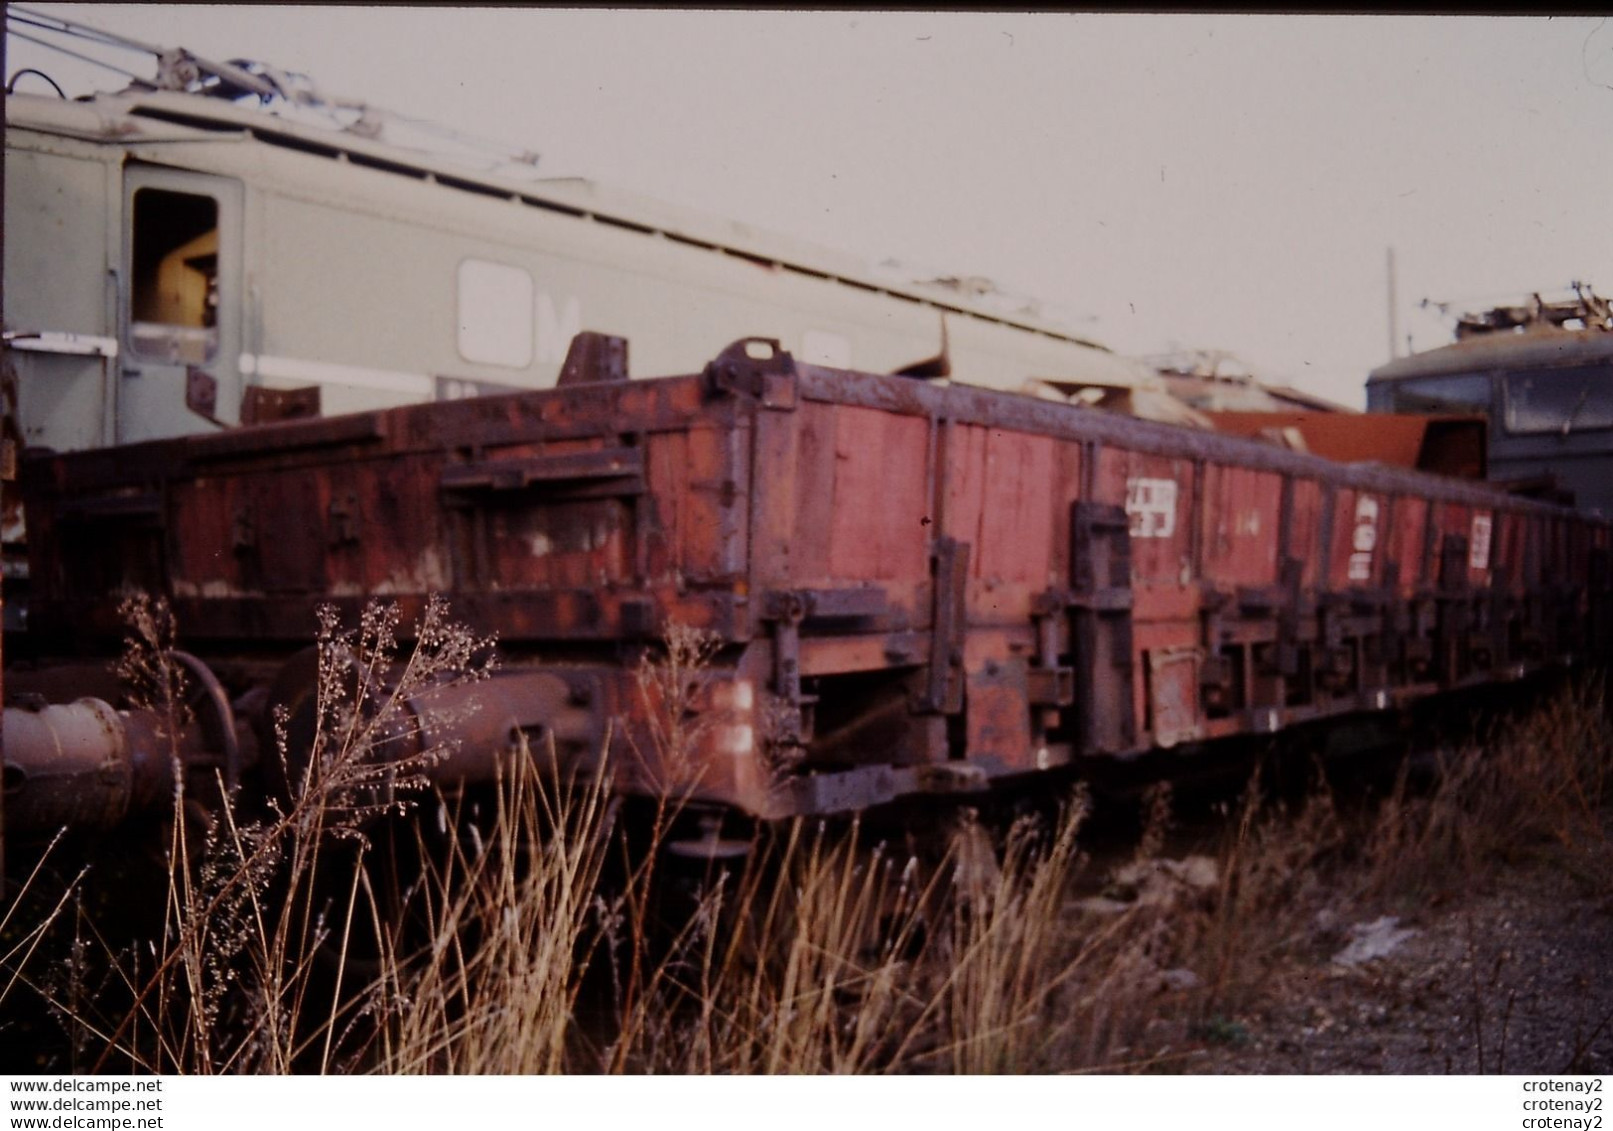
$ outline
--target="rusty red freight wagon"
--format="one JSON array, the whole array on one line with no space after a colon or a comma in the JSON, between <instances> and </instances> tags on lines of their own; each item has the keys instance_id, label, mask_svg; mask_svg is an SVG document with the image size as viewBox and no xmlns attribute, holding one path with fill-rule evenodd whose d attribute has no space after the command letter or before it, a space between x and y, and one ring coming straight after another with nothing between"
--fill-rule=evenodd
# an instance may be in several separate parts
<instances>
[{"instance_id":1,"label":"rusty red freight wagon","mask_svg":"<svg viewBox=\"0 0 1613 1131\"><path fill-rule=\"evenodd\" d=\"M241 429L209 436L37 459L27 469L35 637L105 648L118 633L117 598L135 589L169 596L184 640L238 694L253 680L295 683L295 665L274 669L312 638L320 603L356 609L378 594L416 615L431 592L448 595L456 617L499 637L503 671L464 693L483 702L448 773L484 775L519 733L584 763L613 741L619 786L631 792L671 789L762 817L845 810L920 792L965 789L1090 758L1113 758L1256 733L1608 655L1610 529L1605 523L1475 484L1375 466L1343 465L1249 441L1005 393L801 365L767 341L738 342L698 375L626 381L621 342L582 335L556 389ZM672 623L702 628L722 641L695 705L705 722L690 758L658 765L635 672Z\"/></svg>"}]
</instances>

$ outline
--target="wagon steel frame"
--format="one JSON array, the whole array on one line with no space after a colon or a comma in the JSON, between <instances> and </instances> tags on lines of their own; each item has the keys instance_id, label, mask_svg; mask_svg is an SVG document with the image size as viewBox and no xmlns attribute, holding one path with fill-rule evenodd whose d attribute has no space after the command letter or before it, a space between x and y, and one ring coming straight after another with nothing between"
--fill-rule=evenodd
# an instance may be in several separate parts
<instances>
[{"instance_id":1,"label":"wagon steel frame","mask_svg":"<svg viewBox=\"0 0 1613 1131\"><path fill-rule=\"evenodd\" d=\"M580 335L564 384L552 390L295 422L34 460L27 469L36 634L98 648L117 637L116 597L137 588L167 595L189 646L239 692L312 638L316 606L331 601L351 614L377 594L398 601L407 620L441 591L462 620L499 636L505 670L477 692L485 708L443 776L487 775L504 747L553 740L565 761L588 765L614 736L618 785L629 792L669 791L762 817L853 809L916 793L978 789L999 778L1255 733L1606 656L1610 640L1610 526L1560 508L1410 471L1336 463L1253 442L999 392L801 365L769 341L736 342L700 374L625 382L611 340ZM722 644L697 697L701 738L674 763L654 749L636 669L672 623L706 630Z\"/></svg>"}]
</instances>

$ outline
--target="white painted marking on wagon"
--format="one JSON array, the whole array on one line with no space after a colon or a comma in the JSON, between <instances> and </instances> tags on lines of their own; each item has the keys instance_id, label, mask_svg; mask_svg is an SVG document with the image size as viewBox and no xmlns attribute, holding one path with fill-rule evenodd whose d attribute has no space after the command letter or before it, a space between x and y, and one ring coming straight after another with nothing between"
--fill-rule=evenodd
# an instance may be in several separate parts
<instances>
[{"instance_id":1,"label":"white painted marking on wagon","mask_svg":"<svg viewBox=\"0 0 1613 1131\"><path fill-rule=\"evenodd\" d=\"M1130 535L1135 538L1170 538L1175 531L1178 488L1174 480L1159 478L1135 477L1127 480L1127 494L1125 508L1130 520Z\"/></svg>"},{"instance_id":2,"label":"white painted marking on wagon","mask_svg":"<svg viewBox=\"0 0 1613 1131\"><path fill-rule=\"evenodd\" d=\"M1377 525L1380 509L1377 499L1363 494L1357 501L1355 513L1355 523L1352 539L1352 552L1349 560L1347 576L1350 581L1365 581L1371 579L1373 555L1378 537Z\"/></svg>"},{"instance_id":3,"label":"white painted marking on wagon","mask_svg":"<svg viewBox=\"0 0 1613 1131\"><path fill-rule=\"evenodd\" d=\"M1487 512L1476 512L1472 518L1470 548L1470 568L1477 570L1489 569L1493 524L1492 516Z\"/></svg>"}]
</instances>

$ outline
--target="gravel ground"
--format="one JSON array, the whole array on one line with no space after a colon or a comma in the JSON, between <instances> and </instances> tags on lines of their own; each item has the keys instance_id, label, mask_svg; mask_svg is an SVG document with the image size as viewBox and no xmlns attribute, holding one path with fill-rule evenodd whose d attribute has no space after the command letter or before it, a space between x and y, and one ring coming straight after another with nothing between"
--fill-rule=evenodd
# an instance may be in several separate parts
<instances>
[{"instance_id":1,"label":"gravel ground","mask_svg":"<svg viewBox=\"0 0 1613 1131\"><path fill-rule=\"evenodd\" d=\"M1387 921L1319 915L1306 945L1278 965L1250 1007L1235 1016L1151 1034L1155 1041L1175 1034L1180 1071L1233 1073L1613 1073L1613 844L1603 843L1593 850L1545 851L1531 860L1497 868L1478 889ZM1338 960L1352 941L1389 943L1388 952L1352 965Z\"/></svg>"}]
</instances>

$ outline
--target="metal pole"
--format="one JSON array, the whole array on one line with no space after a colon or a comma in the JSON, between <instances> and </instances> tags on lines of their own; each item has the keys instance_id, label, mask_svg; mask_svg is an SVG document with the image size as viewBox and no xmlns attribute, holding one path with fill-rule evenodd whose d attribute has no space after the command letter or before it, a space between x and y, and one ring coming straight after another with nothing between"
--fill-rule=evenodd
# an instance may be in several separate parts
<instances>
[{"instance_id":1,"label":"metal pole","mask_svg":"<svg viewBox=\"0 0 1613 1131\"><path fill-rule=\"evenodd\" d=\"M1398 355L1398 320L1396 286L1396 269L1394 248L1390 246L1387 250L1387 280L1389 359L1394 360Z\"/></svg>"}]
</instances>

